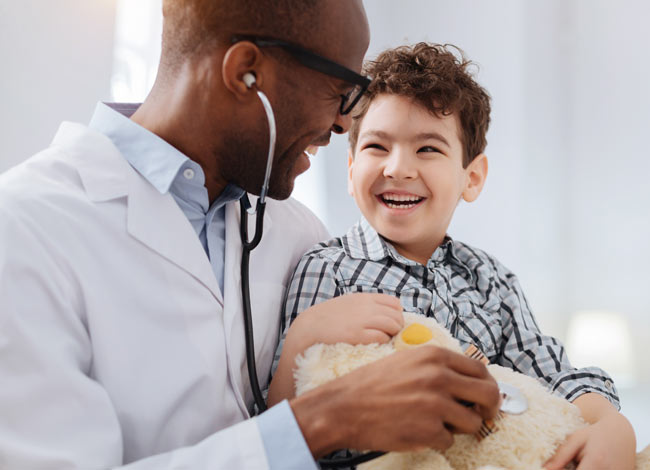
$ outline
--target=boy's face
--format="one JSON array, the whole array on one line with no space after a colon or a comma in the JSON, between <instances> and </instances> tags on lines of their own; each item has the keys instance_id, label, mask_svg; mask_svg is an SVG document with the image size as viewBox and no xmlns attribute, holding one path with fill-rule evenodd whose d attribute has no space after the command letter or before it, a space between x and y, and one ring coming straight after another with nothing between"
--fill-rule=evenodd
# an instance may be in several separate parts
<instances>
[{"instance_id":1,"label":"boy's face","mask_svg":"<svg viewBox=\"0 0 650 470\"><path fill-rule=\"evenodd\" d=\"M377 232L393 244L400 254L424 264L443 240L455 209L461 197L470 202L478 197L487 174L487 160L484 154L477 156L467 168L463 168L463 148L460 138L460 130L457 115L437 116L408 98L396 95L382 94L374 99L361 123L356 146L349 158L348 188L364 216Z\"/></svg>"}]
</instances>

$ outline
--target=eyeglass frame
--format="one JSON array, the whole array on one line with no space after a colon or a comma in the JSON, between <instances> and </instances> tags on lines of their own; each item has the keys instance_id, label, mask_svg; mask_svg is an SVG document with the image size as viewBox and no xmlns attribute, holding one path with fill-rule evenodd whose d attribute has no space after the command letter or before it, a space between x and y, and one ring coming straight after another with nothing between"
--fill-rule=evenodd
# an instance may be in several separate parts
<instances>
[{"instance_id":1,"label":"eyeglass frame","mask_svg":"<svg viewBox=\"0 0 650 470\"><path fill-rule=\"evenodd\" d=\"M232 44L244 41L248 41L260 47L279 47L285 50L289 53L304 66L324 74L361 87L360 91L356 97L348 103L350 95L352 91L345 95L341 95L342 100L339 109L339 114L344 115L349 114L366 91L371 82L370 78L359 74L340 64L303 48L295 44L281 40L272 38L260 37L249 35L236 35L231 38Z\"/></svg>"}]
</instances>

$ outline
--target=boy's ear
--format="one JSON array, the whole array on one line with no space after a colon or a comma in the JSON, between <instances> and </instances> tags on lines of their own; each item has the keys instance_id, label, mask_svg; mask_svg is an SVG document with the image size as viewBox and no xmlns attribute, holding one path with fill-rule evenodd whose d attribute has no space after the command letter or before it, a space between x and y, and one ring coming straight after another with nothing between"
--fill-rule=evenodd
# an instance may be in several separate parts
<instances>
[{"instance_id":1,"label":"boy's ear","mask_svg":"<svg viewBox=\"0 0 650 470\"><path fill-rule=\"evenodd\" d=\"M484 154L480 154L470 163L466 169L466 185L462 195L463 199L467 202L472 202L477 199L481 192L487 176L488 170L488 165L487 156Z\"/></svg>"},{"instance_id":2,"label":"boy's ear","mask_svg":"<svg viewBox=\"0 0 650 470\"><path fill-rule=\"evenodd\" d=\"M351 148L348 148L348 191L349 195L354 197L353 190L352 180L352 176L354 160L353 153Z\"/></svg>"}]
</instances>

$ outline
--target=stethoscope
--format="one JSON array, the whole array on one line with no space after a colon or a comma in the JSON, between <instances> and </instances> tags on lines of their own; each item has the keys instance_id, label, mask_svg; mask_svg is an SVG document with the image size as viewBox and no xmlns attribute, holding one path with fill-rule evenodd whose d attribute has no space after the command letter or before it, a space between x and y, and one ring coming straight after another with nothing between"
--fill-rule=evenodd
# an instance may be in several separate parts
<instances>
[{"instance_id":1,"label":"stethoscope","mask_svg":"<svg viewBox=\"0 0 650 470\"><path fill-rule=\"evenodd\" d=\"M241 271L242 298L243 306L247 363L249 378L255 402L259 413L267 409L257 378L250 299L249 278L249 267L250 253L260 243L263 232L263 220L270 177L275 148L276 134L276 125L272 106L264 93L257 88L256 92L262 103L267 117L269 128L269 146L266 169L263 185L255 209L251 207L247 193L240 202L241 215L240 232L243 248L242 252ZM503 398L500 408L504 413L517 414L523 413L528 407L526 398L516 387L500 382L498 384ZM384 455L385 452L371 451L350 457L330 459L322 459L318 461L321 468L345 468L352 467ZM248 239L248 214L256 216L255 234L252 240ZM249 89L255 84L255 76L251 73L246 73L242 78Z\"/></svg>"},{"instance_id":2,"label":"stethoscope","mask_svg":"<svg viewBox=\"0 0 650 470\"><path fill-rule=\"evenodd\" d=\"M267 195L275 148L276 136L276 126L273 109L266 95L257 88L257 94L263 105L268 122L269 130L269 147L264 181L255 209L251 207L247 194L245 194L240 202L241 219L240 224L240 233L242 242L241 279L247 365L249 378L255 402L259 413L265 411L267 407L261 391L257 377L250 298L249 271L250 252L260 244L263 233L263 221ZM330 459L322 459L318 461L321 468L346 468L355 466L381 456L384 452L373 451L350 457ZM256 216L254 237L251 241L248 237L248 214ZM255 76L251 73L246 73L243 77L243 81L250 90L255 83Z\"/></svg>"}]
</instances>

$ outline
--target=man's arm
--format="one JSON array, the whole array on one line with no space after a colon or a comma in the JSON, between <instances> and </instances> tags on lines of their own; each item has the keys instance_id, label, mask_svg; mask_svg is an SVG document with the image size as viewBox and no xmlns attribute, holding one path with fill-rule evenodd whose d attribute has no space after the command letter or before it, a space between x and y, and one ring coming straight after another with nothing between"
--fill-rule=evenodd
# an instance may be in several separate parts
<instances>
[{"instance_id":1,"label":"man's arm","mask_svg":"<svg viewBox=\"0 0 650 470\"><path fill-rule=\"evenodd\" d=\"M273 426L279 435L284 435L282 426L292 426L282 415L274 422L267 421L271 414L242 422L210 435L199 443L135 461L125 453L125 441L118 412L114 407L111 398L99 381L92 377L93 348L87 322L83 315L83 298L70 272L66 271L66 259L57 255L55 243L51 248L43 245L38 228L24 220L18 221L0 208L0 378L0 468L17 469L73 468L90 469L122 469L126 461L133 461L125 467L131 470L162 470L176 468L201 469L270 468L262 432L265 425ZM279 468L290 468L288 455ZM294 468L306 468L304 460ZM215 407L220 403L215 396Z\"/></svg>"},{"instance_id":2,"label":"man's arm","mask_svg":"<svg viewBox=\"0 0 650 470\"><path fill-rule=\"evenodd\" d=\"M483 364L447 350L430 346L399 352L360 368L342 377L303 394L290 402L298 423L313 454L317 458L341 448L370 449L388 451L421 450L425 448L445 449L453 443L452 432L476 433L485 419L495 417L499 402L498 387ZM461 400L476 403L478 412L459 404Z\"/></svg>"}]
</instances>

